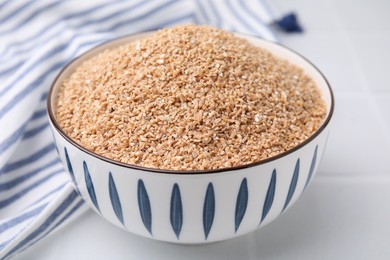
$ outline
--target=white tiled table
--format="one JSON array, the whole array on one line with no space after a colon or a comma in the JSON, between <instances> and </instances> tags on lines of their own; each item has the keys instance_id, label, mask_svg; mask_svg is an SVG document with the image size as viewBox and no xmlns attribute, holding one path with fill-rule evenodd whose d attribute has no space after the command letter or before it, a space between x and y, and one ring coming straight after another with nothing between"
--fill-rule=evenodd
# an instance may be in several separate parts
<instances>
[{"instance_id":1,"label":"white tiled table","mask_svg":"<svg viewBox=\"0 0 390 260\"><path fill-rule=\"evenodd\" d=\"M300 200L285 214L272 223L258 231L237 239L201 246L182 246L152 241L130 234L111 225L92 212L87 213L68 226L19 255L18 259L355 259L390 259L390 82L390 2L386 0L367 1L363 0L292 0L288 1L277 0L275 4L282 11L294 10L298 12L306 31L304 35L281 35L282 42L307 57L322 70L329 80L335 92L336 98L336 111L329 143L318 173L312 184Z\"/></svg>"}]
</instances>

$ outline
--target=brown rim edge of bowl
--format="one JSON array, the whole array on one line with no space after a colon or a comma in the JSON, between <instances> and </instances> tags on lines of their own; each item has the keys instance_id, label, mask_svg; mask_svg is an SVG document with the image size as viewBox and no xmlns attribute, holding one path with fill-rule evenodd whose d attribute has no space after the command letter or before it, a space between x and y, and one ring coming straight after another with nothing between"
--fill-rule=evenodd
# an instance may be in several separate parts
<instances>
[{"instance_id":1,"label":"brown rim edge of bowl","mask_svg":"<svg viewBox=\"0 0 390 260\"><path fill-rule=\"evenodd\" d=\"M129 164L113 160L95 153L85 148L77 143L65 133L59 125L52 110L51 105L53 90L59 78L64 72L69 67L76 61L80 59L87 54L102 46L114 41L131 36L144 33L152 32L154 31L145 31L114 38L99 44L70 61L58 74L52 83L49 90L47 98L47 109L50 120L54 127L67 141L80 150L96 158L118 166L144 171L157 173L168 174L193 175L218 173L243 169L268 163L286 156L298 150L316 138L328 125L333 115L334 109L334 94L327 79L319 69L311 62L306 58L297 52L281 44L252 35L239 33L242 35L246 35L257 38L270 43L275 44L297 55L313 67L320 75L324 80L330 93L331 101L329 112L326 118L322 124L313 134L298 145L284 152L274 156L255 162L238 166L206 170L173 170L153 168L140 166L133 164Z\"/></svg>"}]
</instances>

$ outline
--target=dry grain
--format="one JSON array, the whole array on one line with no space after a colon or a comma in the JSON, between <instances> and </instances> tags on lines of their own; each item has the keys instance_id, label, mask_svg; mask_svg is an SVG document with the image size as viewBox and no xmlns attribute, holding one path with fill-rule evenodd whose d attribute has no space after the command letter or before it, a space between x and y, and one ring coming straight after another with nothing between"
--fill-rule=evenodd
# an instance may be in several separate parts
<instances>
[{"instance_id":1,"label":"dry grain","mask_svg":"<svg viewBox=\"0 0 390 260\"><path fill-rule=\"evenodd\" d=\"M323 121L326 113L325 104L315 84L301 69L286 62L232 34L215 28L205 26L186 25L162 30L150 37L111 50L107 50L85 62L66 80L60 90L57 103L57 118L64 131L82 146L96 153L120 162L154 168L177 170L204 170L243 165L259 161L284 152L301 143L317 130Z\"/></svg>"}]
</instances>

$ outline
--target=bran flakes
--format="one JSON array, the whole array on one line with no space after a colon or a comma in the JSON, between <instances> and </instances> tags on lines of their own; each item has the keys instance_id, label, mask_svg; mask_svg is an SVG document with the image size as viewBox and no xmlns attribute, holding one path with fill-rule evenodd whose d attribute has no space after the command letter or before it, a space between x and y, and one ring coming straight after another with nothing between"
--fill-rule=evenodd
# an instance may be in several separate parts
<instances>
[{"instance_id":1,"label":"bran flakes","mask_svg":"<svg viewBox=\"0 0 390 260\"><path fill-rule=\"evenodd\" d=\"M65 132L80 145L96 153L120 162L154 168L176 170L199 170L216 169L253 163L282 153L301 143L317 130L324 120L326 113L325 103L314 82L301 69L242 39L222 30L206 26L183 25L159 31L150 37L103 52L83 63L64 83L59 92L57 103L57 120Z\"/></svg>"}]
</instances>

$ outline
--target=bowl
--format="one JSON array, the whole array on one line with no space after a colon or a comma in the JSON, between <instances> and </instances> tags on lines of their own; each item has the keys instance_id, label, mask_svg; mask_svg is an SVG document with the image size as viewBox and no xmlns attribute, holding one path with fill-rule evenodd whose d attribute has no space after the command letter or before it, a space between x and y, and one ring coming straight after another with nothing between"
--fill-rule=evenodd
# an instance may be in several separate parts
<instances>
[{"instance_id":1,"label":"bowl","mask_svg":"<svg viewBox=\"0 0 390 260\"><path fill-rule=\"evenodd\" d=\"M59 74L52 85L48 97L48 111L52 133L60 158L76 189L89 206L104 218L115 225L132 233L153 239L170 242L196 244L218 241L236 237L258 229L269 223L282 214L297 201L313 178L317 169L325 147L334 106L334 100L331 88L322 74L313 65L300 55L278 44L247 35L237 35L300 67L316 82L326 102L327 110L326 118L318 130L301 144L286 152L259 162L236 167L199 171L180 171L160 170L121 163L98 155L80 146L61 129L55 115L56 110L55 101L59 88L64 80L70 76L81 63L108 48L112 48L148 36L153 32L126 36L112 40L92 49L69 63Z\"/></svg>"}]
</instances>

